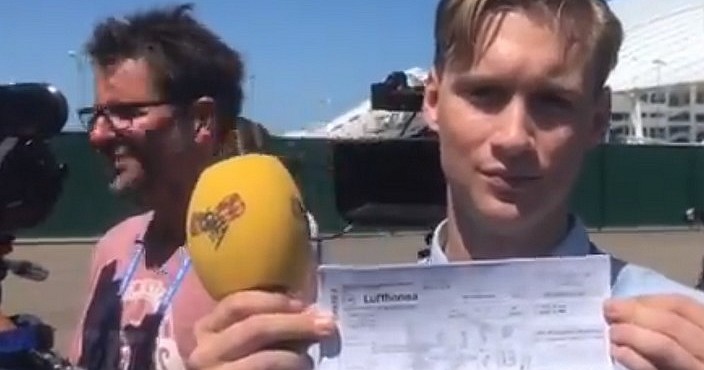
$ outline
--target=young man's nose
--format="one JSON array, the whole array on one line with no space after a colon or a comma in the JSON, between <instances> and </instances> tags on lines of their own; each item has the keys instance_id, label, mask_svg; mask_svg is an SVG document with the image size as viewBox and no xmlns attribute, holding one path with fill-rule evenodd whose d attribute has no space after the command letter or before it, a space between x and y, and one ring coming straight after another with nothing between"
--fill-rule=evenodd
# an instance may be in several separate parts
<instances>
[{"instance_id":1,"label":"young man's nose","mask_svg":"<svg viewBox=\"0 0 704 370\"><path fill-rule=\"evenodd\" d=\"M511 156L519 155L531 148L533 140L532 133L533 128L532 121L528 108L524 102L519 99L515 99L503 111L499 120L497 129L492 140L492 144L494 148L500 155Z\"/></svg>"}]
</instances>

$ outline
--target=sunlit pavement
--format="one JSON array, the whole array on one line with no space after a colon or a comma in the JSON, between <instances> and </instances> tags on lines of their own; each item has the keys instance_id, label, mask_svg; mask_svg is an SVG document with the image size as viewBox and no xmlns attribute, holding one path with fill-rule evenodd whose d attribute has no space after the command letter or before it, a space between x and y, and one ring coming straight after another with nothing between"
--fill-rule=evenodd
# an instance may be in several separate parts
<instances>
[{"instance_id":1,"label":"sunlit pavement","mask_svg":"<svg viewBox=\"0 0 704 370\"><path fill-rule=\"evenodd\" d=\"M75 244L32 244L16 246L11 258L32 260L45 266L52 272L47 281L40 283L25 280L9 275L4 283L2 308L5 313L26 312L37 314L56 327L57 348L64 352L68 345L71 332L78 318L83 293L87 289L85 279L93 243ZM679 231L659 232L650 231L646 232L622 232L592 233L593 240L605 249L626 260L651 267L679 281L693 285L701 268L701 261L704 254L704 232L690 231ZM372 263L413 262L417 251L424 243L422 234L406 234L397 236L351 237L326 242L322 257L328 263Z\"/></svg>"}]
</instances>

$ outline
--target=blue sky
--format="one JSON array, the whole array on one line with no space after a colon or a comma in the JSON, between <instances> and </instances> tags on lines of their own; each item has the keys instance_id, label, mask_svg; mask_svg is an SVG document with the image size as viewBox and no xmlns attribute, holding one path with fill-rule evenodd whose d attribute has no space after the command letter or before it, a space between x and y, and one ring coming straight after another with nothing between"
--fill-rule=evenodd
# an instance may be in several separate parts
<instances>
[{"instance_id":1,"label":"blue sky","mask_svg":"<svg viewBox=\"0 0 704 370\"><path fill-rule=\"evenodd\" d=\"M275 133L301 128L312 123L330 119L352 107L368 97L370 83L384 79L389 72L415 66L428 67L432 56L432 36L433 14L436 0L196 0L195 15L244 56L249 75L254 76L245 86L247 97L244 114L265 124ZM140 0L2 0L0 4L0 82L50 81L66 94L72 110L66 129L80 128L75 113L75 107L92 104L92 86L90 72L81 68L76 59L69 56L69 50L80 50L94 23L108 15L121 14L152 5L173 2Z\"/></svg>"},{"instance_id":2,"label":"blue sky","mask_svg":"<svg viewBox=\"0 0 704 370\"><path fill-rule=\"evenodd\" d=\"M332 118L355 106L369 95L369 83L384 79L389 72L414 67L427 67L431 62L433 44L432 33L434 10L437 0L193 0L196 16L244 56L249 77L244 86L247 95L243 114L263 123L275 133L298 129ZM156 5L177 3L172 1L135 0L1 0L0 8L0 83L38 81L52 83L65 93L72 108L66 130L80 129L74 108L92 103L91 73L69 55L69 50L80 51L94 24L108 15L117 15Z\"/></svg>"}]
</instances>

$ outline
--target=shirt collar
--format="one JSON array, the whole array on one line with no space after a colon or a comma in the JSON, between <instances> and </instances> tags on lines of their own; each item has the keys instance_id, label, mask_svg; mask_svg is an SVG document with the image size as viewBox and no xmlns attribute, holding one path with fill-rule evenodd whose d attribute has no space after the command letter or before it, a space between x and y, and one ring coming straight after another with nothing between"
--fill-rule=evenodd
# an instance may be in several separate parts
<instances>
[{"instance_id":1,"label":"shirt collar","mask_svg":"<svg viewBox=\"0 0 704 370\"><path fill-rule=\"evenodd\" d=\"M569 215L569 230L565 237L554 247L551 256L555 257L578 256L589 255L592 248L586 228L580 218L574 215ZM432 236L430 249L430 253L427 259L427 263L447 263L448 260L444 252L446 241L446 232L447 218L438 224L435 229Z\"/></svg>"}]
</instances>

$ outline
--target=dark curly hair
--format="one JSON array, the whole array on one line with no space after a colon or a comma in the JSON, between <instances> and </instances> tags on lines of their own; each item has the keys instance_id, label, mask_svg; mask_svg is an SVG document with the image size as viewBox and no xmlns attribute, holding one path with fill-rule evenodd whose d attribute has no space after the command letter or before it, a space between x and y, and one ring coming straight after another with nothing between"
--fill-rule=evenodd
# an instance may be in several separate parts
<instances>
[{"instance_id":1,"label":"dark curly hair","mask_svg":"<svg viewBox=\"0 0 704 370\"><path fill-rule=\"evenodd\" d=\"M240 55L226 44L215 34L191 16L193 4L182 4L173 6L159 7L133 13L123 18L109 17L96 25L86 46L86 51L93 64L100 68L109 67L126 59L144 59L150 68L153 75L153 84L161 99L166 99L179 103L186 104L203 96L209 96L216 101L221 121L232 122L241 112L243 96L241 84L243 78L244 68Z\"/></svg>"}]
</instances>

